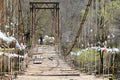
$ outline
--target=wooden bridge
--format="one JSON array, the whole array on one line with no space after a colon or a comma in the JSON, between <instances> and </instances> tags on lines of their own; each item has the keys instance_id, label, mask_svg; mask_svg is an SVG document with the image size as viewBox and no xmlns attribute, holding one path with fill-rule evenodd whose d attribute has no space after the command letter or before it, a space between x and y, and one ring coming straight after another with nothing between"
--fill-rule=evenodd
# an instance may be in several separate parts
<instances>
[{"instance_id":1,"label":"wooden bridge","mask_svg":"<svg viewBox=\"0 0 120 80\"><path fill-rule=\"evenodd\" d=\"M104 79L100 77L98 78L92 75L87 75L79 72L79 70L75 69L75 68L71 63L71 67L70 64L67 64L62 56L56 52L55 47L56 46L43 45L42 46L38 46L33 49L31 53L31 54L34 53L33 55L41 56L39 57L41 62L40 64L34 64L34 61L31 57L30 63L29 61L28 67L25 71L24 74L18 75L19 76L15 79L17 80L100 80ZM105 79L103 80L109 80L107 79L103 78Z\"/></svg>"},{"instance_id":2,"label":"wooden bridge","mask_svg":"<svg viewBox=\"0 0 120 80\"><path fill-rule=\"evenodd\" d=\"M62 40L63 36L63 32L67 32L63 30L65 27L59 24L70 24L66 26L69 27L73 27L74 23L70 21L64 21L64 23L61 23L62 17L65 17L60 15L60 2L37 2L33 0L28 2L24 7L22 6L25 1L17 0L13 3L14 0L0 0L0 27L1 31L0 40L0 66L1 64L0 71L1 71L0 76L0 80L109 80L109 79L113 80L115 73L117 74L120 73L117 67L119 67L119 57L116 57L118 51L119 54L119 48L112 48L117 45L115 41L119 41L115 36L110 28L114 29L113 28L114 16L115 13L113 13L115 7L114 2L117 6L117 1L119 4L119 0L114 1L112 0L86 0L87 4L85 6L85 10L80 12L83 12L79 27L75 26L76 30L72 31L72 28L69 28L71 32L69 36L73 36L73 40L67 35L64 35L71 40ZM43 38L43 36L50 37L53 39L53 42L48 42L51 40L49 39L43 44L38 44L39 37ZM47 17L51 19L44 21L43 19L44 26L43 24L39 25L38 23L43 23L38 21L42 19L41 16ZM74 11L73 16L69 15L74 18L76 13ZM23 13L23 9L25 10L26 7L27 11ZM42 29L41 25L42 26L47 28ZM48 12L45 16L44 14L48 11ZM46 23L50 21L49 25ZM45 37L44 39L41 43L45 41ZM48 29L52 26L51 30ZM78 14L77 17L81 17ZM14 41L10 40L13 39ZM107 8L110 7L110 11L109 8ZM45 19L47 18L42 18Z\"/></svg>"}]
</instances>

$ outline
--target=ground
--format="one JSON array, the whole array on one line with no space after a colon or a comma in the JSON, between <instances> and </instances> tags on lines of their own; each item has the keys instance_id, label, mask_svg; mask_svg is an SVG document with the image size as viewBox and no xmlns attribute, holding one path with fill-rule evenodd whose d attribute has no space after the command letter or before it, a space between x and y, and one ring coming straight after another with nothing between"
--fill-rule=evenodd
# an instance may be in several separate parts
<instances>
[{"instance_id":1,"label":"ground","mask_svg":"<svg viewBox=\"0 0 120 80\"><path fill-rule=\"evenodd\" d=\"M25 70L24 74L20 75L19 74L16 80L107 80L109 80L104 78L104 79L102 77L98 78L93 75L86 75L85 73L81 73L77 70L75 70L68 65L56 52L56 50L54 46L48 46L42 45L44 46L38 46L36 49L35 47L33 51L32 49L32 53L37 54L39 56L40 56L42 63L40 64L33 64L33 60L31 58L31 60L26 71Z\"/></svg>"}]
</instances>

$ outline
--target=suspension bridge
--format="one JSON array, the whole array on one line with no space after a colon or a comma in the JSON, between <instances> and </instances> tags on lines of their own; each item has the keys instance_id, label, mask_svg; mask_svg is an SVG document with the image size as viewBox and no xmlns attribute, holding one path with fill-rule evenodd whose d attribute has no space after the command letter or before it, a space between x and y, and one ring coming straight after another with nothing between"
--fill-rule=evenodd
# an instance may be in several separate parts
<instances>
[{"instance_id":1,"label":"suspension bridge","mask_svg":"<svg viewBox=\"0 0 120 80\"><path fill-rule=\"evenodd\" d=\"M103 0L87 0L86 3L85 9L83 12L79 27L77 29L72 41L69 43L69 39L68 42L62 41L63 35L62 37L61 25L60 2L54 2L48 1L44 2L38 1L29 1L28 6L24 6L25 7L29 8L28 13L24 14L23 5L24 3L20 0L16 0L14 3L13 0L7 1L9 0L0 0L1 4L0 9L0 18L1 24L0 22L1 27L0 36L0 73L0 80L110 80L119 79L120 70L119 62L119 55L120 51L119 48L115 42L115 36L110 29L112 25L114 15L113 10L114 12L114 1L108 0L109 1ZM42 17L44 17L42 21L44 24L39 25ZM45 23L44 18L48 21ZM26 19L28 21L23 21ZM46 18L49 17L50 19ZM46 23L51 22L48 24ZM27 25L27 27L24 26Z\"/></svg>"}]
</instances>

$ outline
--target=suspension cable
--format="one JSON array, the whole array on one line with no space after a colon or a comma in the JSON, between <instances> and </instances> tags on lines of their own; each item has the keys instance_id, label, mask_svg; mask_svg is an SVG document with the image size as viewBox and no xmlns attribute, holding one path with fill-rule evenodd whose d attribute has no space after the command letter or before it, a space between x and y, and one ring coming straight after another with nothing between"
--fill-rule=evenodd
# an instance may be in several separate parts
<instances>
[{"instance_id":1,"label":"suspension cable","mask_svg":"<svg viewBox=\"0 0 120 80\"><path fill-rule=\"evenodd\" d=\"M84 15L80 24L80 26L78 30L77 34L73 43L72 46L66 55L66 56L69 55L72 50L76 44L77 43L77 39L78 39L82 29L87 17L89 10L89 8L92 2L92 0L89 0L85 11Z\"/></svg>"}]
</instances>

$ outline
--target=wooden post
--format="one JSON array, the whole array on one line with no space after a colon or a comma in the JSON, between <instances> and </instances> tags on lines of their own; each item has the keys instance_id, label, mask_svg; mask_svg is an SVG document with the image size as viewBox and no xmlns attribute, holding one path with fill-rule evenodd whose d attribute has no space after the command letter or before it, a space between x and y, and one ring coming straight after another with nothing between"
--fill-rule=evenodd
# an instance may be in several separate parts
<instances>
[{"instance_id":1,"label":"wooden post","mask_svg":"<svg viewBox=\"0 0 120 80\"><path fill-rule=\"evenodd\" d=\"M33 22L34 24L33 20L34 16L33 18L33 6L30 10L30 43L32 48L33 46Z\"/></svg>"},{"instance_id":2,"label":"wooden post","mask_svg":"<svg viewBox=\"0 0 120 80\"><path fill-rule=\"evenodd\" d=\"M4 23L3 22L3 18L2 20L3 16L2 18L3 15L4 6L3 8L4 5L3 0L0 0L0 24ZM0 29L2 29L1 24L0 26L1 28Z\"/></svg>"}]
</instances>

